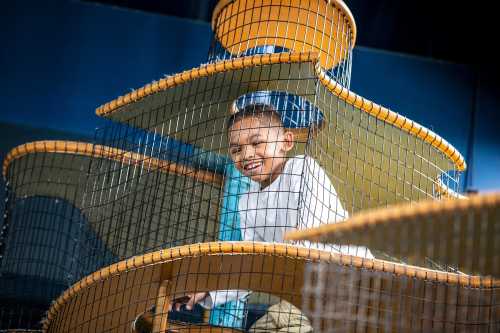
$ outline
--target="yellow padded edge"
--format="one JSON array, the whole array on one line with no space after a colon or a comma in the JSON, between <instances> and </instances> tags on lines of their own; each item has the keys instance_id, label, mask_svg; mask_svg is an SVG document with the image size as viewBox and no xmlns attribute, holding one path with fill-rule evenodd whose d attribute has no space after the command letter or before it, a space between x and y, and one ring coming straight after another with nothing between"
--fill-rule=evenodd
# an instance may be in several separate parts
<instances>
[{"instance_id":1,"label":"yellow padded edge","mask_svg":"<svg viewBox=\"0 0 500 333\"><path fill-rule=\"evenodd\" d=\"M493 193L484 195L475 195L468 198L468 200L451 199L442 201L434 200L424 201L417 203L397 205L365 211L357 214L345 221L345 223L327 224L315 228L287 233L284 239L291 240L308 240L315 241L328 234L346 231L361 230L373 225L393 223L399 221L409 221L416 218L424 218L436 216L448 213L468 212L483 209L487 207L500 206L500 193Z\"/></svg>"},{"instance_id":2,"label":"yellow padded edge","mask_svg":"<svg viewBox=\"0 0 500 333\"><path fill-rule=\"evenodd\" d=\"M339 8L345 13L349 21L352 31L352 37L351 44L354 49L357 35L357 29L354 17L350 10L345 3L341 0L325 0L328 4L334 7ZM234 1L235 0L220 0L217 4L212 13L212 19L211 23L212 31L215 31L217 18L220 12L225 6Z\"/></svg>"},{"instance_id":3,"label":"yellow padded edge","mask_svg":"<svg viewBox=\"0 0 500 333\"><path fill-rule=\"evenodd\" d=\"M7 179L8 169L13 161L29 154L38 153L50 153L73 154L90 157L105 158L128 164L141 164L148 169L177 174L185 176L190 176L196 179L208 183L212 183L222 187L223 177L217 174L202 170L197 170L193 168L186 166L140 154L126 151L116 148L82 142L66 141L54 141L48 140L46 141L39 141L27 143L16 147L10 151L4 160L3 165L3 173L4 179Z\"/></svg>"},{"instance_id":4,"label":"yellow padded edge","mask_svg":"<svg viewBox=\"0 0 500 333\"><path fill-rule=\"evenodd\" d=\"M185 71L151 83L145 86L103 105L96 109L96 115L104 117L123 106L129 104L160 91L166 90L189 81L219 73L251 67L267 65L279 63L285 63L316 62L318 59L318 54L314 52L305 52L303 53L280 53L256 55L231 59L203 65L197 68Z\"/></svg>"},{"instance_id":5,"label":"yellow padded edge","mask_svg":"<svg viewBox=\"0 0 500 333\"><path fill-rule=\"evenodd\" d=\"M464 158L456 148L438 135L425 127L401 115L356 94L341 85L328 76L328 75L320 66L316 65L316 74L323 85L334 94L349 104L358 108L367 113L412 135L417 137L430 144L452 160L458 170L463 171L467 168Z\"/></svg>"},{"instance_id":6,"label":"yellow padded edge","mask_svg":"<svg viewBox=\"0 0 500 333\"><path fill-rule=\"evenodd\" d=\"M26 143L18 146L10 150L3 162L2 172L4 179L7 179L7 174L11 163L15 160L32 153L56 153L79 154L86 156L93 156L93 146L91 143L67 141L58 141L46 140L44 141L38 141Z\"/></svg>"},{"instance_id":7,"label":"yellow padded edge","mask_svg":"<svg viewBox=\"0 0 500 333\"><path fill-rule=\"evenodd\" d=\"M48 328L49 323L67 302L80 291L113 276L129 271L152 265L167 263L186 258L201 256L226 255L265 255L284 256L301 260L330 262L362 268L381 271L423 279L467 286L488 288L500 286L500 281L489 278L444 272L379 260L339 254L285 244L256 242L208 242L181 246L149 253L131 258L111 265L97 271L85 277L64 292L53 304L49 310L44 325L44 331Z\"/></svg>"},{"instance_id":8,"label":"yellow padded edge","mask_svg":"<svg viewBox=\"0 0 500 333\"><path fill-rule=\"evenodd\" d=\"M316 52L307 52L303 53L281 53L257 55L231 59L201 66L152 83L103 105L96 109L96 115L105 117L123 106L134 102L147 96L199 78L227 71L240 69L248 67L258 66L281 63L290 63L311 62L315 63L315 72L321 83L333 94L347 103L387 123L403 130L411 135L415 136L430 144L440 151L454 163L457 170L462 171L466 169L465 159L456 148L432 131L414 121L356 94L333 80L320 66L318 62L319 57Z\"/></svg>"}]
</instances>

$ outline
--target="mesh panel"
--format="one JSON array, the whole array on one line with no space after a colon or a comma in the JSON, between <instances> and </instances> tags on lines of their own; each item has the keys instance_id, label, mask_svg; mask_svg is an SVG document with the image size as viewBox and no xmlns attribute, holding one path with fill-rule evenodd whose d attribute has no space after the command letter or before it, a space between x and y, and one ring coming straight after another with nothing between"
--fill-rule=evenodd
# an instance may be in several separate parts
<instances>
[{"instance_id":1,"label":"mesh panel","mask_svg":"<svg viewBox=\"0 0 500 333\"><path fill-rule=\"evenodd\" d=\"M5 329L39 329L43 313L47 310L52 300L79 278L77 274L77 262L81 255L79 239L80 233L91 233L86 224L85 216L81 212L79 187L83 182L89 163L89 158L71 154L75 151L72 142L68 146L61 142L58 146L62 153L48 153L56 148L55 142L39 142L18 147L14 152L18 154L10 164L6 175L8 192L3 234L5 238L0 269L0 328Z\"/></svg>"},{"instance_id":2,"label":"mesh panel","mask_svg":"<svg viewBox=\"0 0 500 333\"><path fill-rule=\"evenodd\" d=\"M334 263L307 266L304 288L304 309L313 322L316 330L324 332L335 331L447 331L496 332L500 323L499 283L500 267L498 240L500 233L500 196L496 194L473 196L469 199L437 202L426 201L417 204L397 206L359 214L344 225L328 226L289 236L295 238L368 247L380 257L385 258L386 262L366 262L341 265ZM411 265L423 266L427 269Z\"/></svg>"},{"instance_id":3,"label":"mesh panel","mask_svg":"<svg viewBox=\"0 0 500 333\"><path fill-rule=\"evenodd\" d=\"M440 189L448 189L455 193L458 189L459 174L455 165L450 159L430 143L410 134L406 131L371 114L360 108L348 103L320 85L317 102L321 110L328 110L325 114L325 126L311 142L308 148L308 153L323 165L326 171L334 183L337 190L351 213L370 208L408 201L414 201L439 197Z\"/></svg>"},{"instance_id":4,"label":"mesh panel","mask_svg":"<svg viewBox=\"0 0 500 333\"><path fill-rule=\"evenodd\" d=\"M458 196L459 173L466 167L462 156L443 139L416 123L349 91L352 55L356 31L352 15L341 1L220 1L216 7L213 20L214 38L207 65L156 81L99 107L96 114L109 120L96 134L95 144L80 150L77 143L57 145L51 150L38 149L6 161L4 172L11 181L7 220L10 232L1 269L13 274L30 274L53 283L75 283L52 305L44 327L51 332L94 332L191 330L206 331L233 330L300 332L364 329L405 329L418 324L421 331L430 326L459 328L470 323L447 315L464 311L480 327L494 327L497 290L483 283L456 283L433 277L430 270L380 261L374 257L426 266L420 257L354 238L295 238L293 245L285 245L285 233L330 225L349 229L357 214L371 208ZM473 302L451 301L441 310L442 294L479 300ZM46 265L43 269L19 262L22 258ZM485 274L489 262L469 272ZM438 315L427 315L431 305ZM476 316L477 302L484 305Z\"/></svg>"},{"instance_id":5,"label":"mesh panel","mask_svg":"<svg viewBox=\"0 0 500 333\"><path fill-rule=\"evenodd\" d=\"M499 288L490 288L487 282L474 285L470 282L462 284L453 281L453 277L449 276L445 279L435 279L435 272L420 270L417 275L411 268L400 274L372 269L323 263L318 265L309 265L306 271L306 281L304 289L304 306L306 314L312 319L314 329L318 332L391 332L395 331L412 332L454 332L458 331L477 332L494 332L498 327Z\"/></svg>"},{"instance_id":6,"label":"mesh panel","mask_svg":"<svg viewBox=\"0 0 500 333\"><path fill-rule=\"evenodd\" d=\"M216 61L257 54L288 52L318 52L320 65L338 82L349 89L350 82L352 58L352 49L354 45L356 29L351 13L343 3L312 0L306 1L295 0L291 1L270 0L266 1L241 1L220 1L213 14L212 27L214 31L214 38L209 55L209 61Z\"/></svg>"},{"instance_id":7,"label":"mesh panel","mask_svg":"<svg viewBox=\"0 0 500 333\"><path fill-rule=\"evenodd\" d=\"M221 175L197 170L190 166L166 160L161 160L143 153L153 153L148 148L157 149L160 155L165 152L163 147L153 147L156 143L138 145L129 149L137 153L117 149L110 150L110 159L97 161L92 164L85 196L85 211L97 238L105 244L105 250L114 253L111 261L101 254L103 250L88 248L89 257L85 258L86 264L85 270L88 274L94 270L93 263L98 262L97 268L110 264L119 260L160 248L214 240L218 231L217 221L218 217L221 187ZM117 146L117 140L112 140L108 142Z\"/></svg>"}]
</instances>

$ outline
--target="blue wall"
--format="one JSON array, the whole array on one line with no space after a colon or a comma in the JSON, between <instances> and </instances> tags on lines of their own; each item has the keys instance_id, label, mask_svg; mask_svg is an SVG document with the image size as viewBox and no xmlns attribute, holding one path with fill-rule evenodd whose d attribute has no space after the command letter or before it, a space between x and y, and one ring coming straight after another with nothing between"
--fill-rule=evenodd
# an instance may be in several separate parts
<instances>
[{"instance_id":1,"label":"blue wall","mask_svg":"<svg viewBox=\"0 0 500 333\"><path fill-rule=\"evenodd\" d=\"M46 2L35 1L9 2L3 5L5 11L0 24L0 38L2 38L0 92L0 122L2 128L9 129L0 132L0 159L11 148L28 140L52 137L57 133L59 138L92 138L99 119L93 114L96 107L128 91L165 75L195 67L206 61L211 35L210 24L67 0L54 0ZM473 67L358 47L354 51L352 89L359 94L413 119L434 130L454 145L467 158L470 170L465 177L467 187L482 190L500 190L500 114L499 109L500 89L493 77L487 77L488 70L478 73Z\"/></svg>"},{"instance_id":2,"label":"blue wall","mask_svg":"<svg viewBox=\"0 0 500 333\"><path fill-rule=\"evenodd\" d=\"M94 112L96 107L134 88L139 87L166 74L193 67L206 60L211 36L208 25L195 23L173 18L66 0L48 1L12 1L2 5L8 11L2 15L0 34L2 42L1 60L2 72L0 85L2 108L0 121L75 132L92 135L98 122Z\"/></svg>"},{"instance_id":3,"label":"blue wall","mask_svg":"<svg viewBox=\"0 0 500 333\"><path fill-rule=\"evenodd\" d=\"M480 69L478 75L477 98L476 102L477 106L474 116L473 147L472 155L473 165L469 173L470 181L475 188L482 190L500 190L500 79L500 69L492 70L485 67Z\"/></svg>"}]
</instances>

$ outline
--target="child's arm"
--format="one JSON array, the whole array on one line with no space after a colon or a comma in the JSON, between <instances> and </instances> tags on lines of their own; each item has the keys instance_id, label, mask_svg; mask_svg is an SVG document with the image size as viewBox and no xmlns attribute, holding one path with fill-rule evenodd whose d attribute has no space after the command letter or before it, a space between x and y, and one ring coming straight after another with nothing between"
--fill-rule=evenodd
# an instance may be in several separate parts
<instances>
[{"instance_id":1,"label":"child's arm","mask_svg":"<svg viewBox=\"0 0 500 333\"><path fill-rule=\"evenodd\" d=\"M212 291L208 293L209 295L203 301L200 305L204 307L209 309L222 304L229 302L229 301L244 300L247 298L251 291L245 290L218 290L216 291Z\"/></svg>"},{"instance_id":2,"label":"child's arm","mask_svg":"<svg viewBox=\"0 0 500 333\"><path fill-rule=\"evenodd\" d=\"M216 306L232 301L239 300L243 300L249 295L249 291L243 290L219 290L217 291L192 293L182 297L173 300L169 310L180 311L181 306L185 304L187 310L191 310L195 304L199 304L205 308L210 309Z\"/></svg>"}]
</instances>

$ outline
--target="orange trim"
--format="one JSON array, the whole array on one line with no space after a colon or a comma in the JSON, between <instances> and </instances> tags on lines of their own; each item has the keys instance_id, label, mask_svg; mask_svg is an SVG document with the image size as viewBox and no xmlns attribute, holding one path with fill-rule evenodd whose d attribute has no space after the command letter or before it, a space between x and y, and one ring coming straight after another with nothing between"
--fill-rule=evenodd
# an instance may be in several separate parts
<instances>
[{"instance_id":1,"label":"orange trim","mask_svg":"<svg viewBox=\"0 0 500 333\"><path fill-rule=\"evenodd\" d=\"M357 34L357 27L353 15L350 10L345 3L341 0L325 0L328 4L339 9L345 13L349 21L352 31L352 39L351 37L352 48L354 48L356 40ZM230 3L235 0L220 0L217 4L212 13L211 28L215 33L216 27L216 22L221 10Z\"/></svg>"},{"instance_id":2,"label":"orange trim","mask_svg":"<svg viewBox=\"0 0 500 333\"><path fill-rule=\"evenodd\" d=\"M129 104L154 93L175 87L189 81L227 71L272 64L287 63L313 62L315 66L315 73L322 84L333 94L347 103L383 121L419 138L435 147L453 162L458 171L464 171L466 167L465 159L456 148L431 130L401 115L356 94L341 85L328 76L318 63L318 54L314 52L304 53L281 53L258 55L232 59L206 65L183 72L162 80L154 82L126 95L120 97L97 108L96 115L106 117L122 106Z\"/></svg>"},{"instance_id":3,"label":"orange trim","mask_svg":"<svg viewBox=\"0 0 500 333\"><path fill-rule=\"evenodd\" d=\"M13 161L31 153L56 153L79 154L86 156L92 156L93 148L92 144L83 142L63 141L58 141L47 140L43 141L38 141L22 144L10 150L3 162L2 172L4 179L7 179L8 168Z\"/></svg>"},{"instance_id":4,"label":"orange trim","mask_svg":"<svg viewBox=\"0 0 500 333\"><path fill-rule=\"evenodd\" d=\"M282 47L293 52L300 52L311 51L318 52L320 56L319 61L324 68L333 68L346 60L350 61L350 55L355 43L356 26L352 15L345 5L341 6L336 1L314 0L305 1L297 0L270 0L260 1L236 0L219 2L214 13L212 24L214 35L222 47L231 53L233 57L238 57L250 48L269 44Z\"/></svg>"},{"instance_id":5,"label":"orange trim","mask_svg":"<svg viewBox=\"0 0 500 333\"><path fill-rule=\"evenodd\" d=\"M252 256L256 254L274 256L284 256L301 260L314 261L322 261L386 272L429 280L474 287L492 288L500 286L500 281L489 278L437 271L413 266L394 263L386 261L339 254L285 244L252 242L209 242L171 248L133 257L106 267L85 277L64 292L53 304L49 310L43 325L45 332L50 323L65 304L80 291L108 278L129 271L152 265L169 263L187 258L218 255L222 256L247 255Z\"/></svg>"},{"instance_id":6,"label":"orange trim","mask_svg":"<svg viewBox=\"0 0 500 333\"><path fill-rule=\"evenodd\" d=\"M451 159L459 171L464 171L466 167L465 159L456 148L435 133L421 125L401 115L358 95L344 87L332 79L328 75L320 66L315 65L316 74L321 82L329 91L349 104L367 113L412 135L417 137L430 144L440 151L446 156Z\"/></svg>"},{"instance_id":7,"label":"orange trim","mask_svg":"<svg viewBox=\"0 0 500 333\"><path fill-rule=\"evenodd\" d=\"M285 235L285 239L290 240L310 240L315 241L330 234L346 231L352 231L359 230L381 224L410 221L416 218L423 218L451 213L468 212L494 206L500 207L500 193L494 193L485 195L475 195L467 198L469 200L451 199L442 201L430 200L416 203L395 205L366 211L357 214L343 223L331 224L326 224L319 227L305 230L289 232Z\"/></svg>"},{"instance_id":8,"label":"orange trim","mask_svg":"<svg viewBox=\"0 0 500 333\"><path fill-rule=\"evenodd\" d=\"M7 179L8 169L13 161L29 154L36 153L46 153L77 154L83 156L101 158L105 158L132 165L142 165L151 170L157 170L169 173L173 173L184 176L189 176L206 183L211 183L221 187L223 183L223 177L217 174L202 170L198 170L181 164L177 164L166 160L162 160L141 154L125 151L117 148L81 142L65 141L37 141L35 142L27 143L16 147L9 152L3 163L3 173L4 179Z\"/></svg>"},{"instance_id":9,"label":"orange trim","mask_svg":"<svg viewBox=\"0 0 500 333\"><path fill-rule=\"evenodd\" d=\"M123 106L134 102L152 94L169 89L189 81L219 73L251 67L282 63L297 63L315 61L318 59L318 54L314 52L307 52L303 53L283 53L256 55L231 59L214 63L206 64L194 69L188 70L154 82L116 99L97 108L95 113L99 116L105 117L114 111Z\"/></svg>"}]
</instances>

